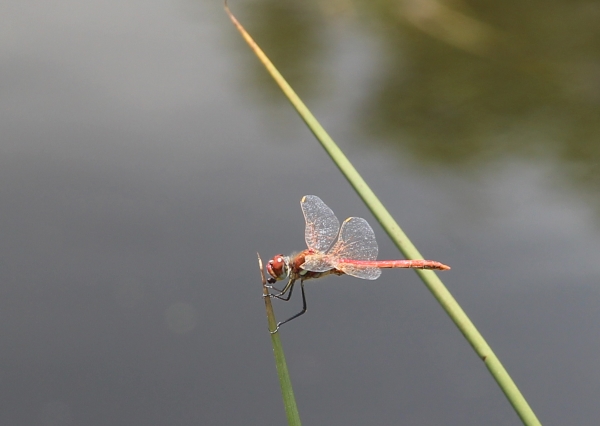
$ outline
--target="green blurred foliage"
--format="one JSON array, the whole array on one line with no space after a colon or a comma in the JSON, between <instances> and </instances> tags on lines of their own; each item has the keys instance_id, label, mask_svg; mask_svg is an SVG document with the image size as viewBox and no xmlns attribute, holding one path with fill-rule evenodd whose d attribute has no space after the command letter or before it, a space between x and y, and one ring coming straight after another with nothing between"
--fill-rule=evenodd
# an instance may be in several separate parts
<instances>
[{"instance_id":1,"label":"green blurred foliage","mask_svg":"<svg viewBox=\"0 0 600 426\"><path fill-rule=\"evenodd\" d=\"M519 2L408 0L398 1L326 0L256 0L244 5L242 23L300 95L308 101L322 95L323 82L336 81L328 62L344 39L345 31L357 31L351 36L371 38L379 50L366 87L356 88L362 95L348 97L357 103L349 107L356 112L355 130L376 149L378 145L398 150L398 155L409 156L424 164L476 171L492 160L517 157L558 166L569 184L582 185L595 192L600 184L600 2L562 0ZM259 63L249 55L251 82L269 103L286 102ZM335 92L328 91L327 96L336 96Z\"/></svg>"}]
</instances>

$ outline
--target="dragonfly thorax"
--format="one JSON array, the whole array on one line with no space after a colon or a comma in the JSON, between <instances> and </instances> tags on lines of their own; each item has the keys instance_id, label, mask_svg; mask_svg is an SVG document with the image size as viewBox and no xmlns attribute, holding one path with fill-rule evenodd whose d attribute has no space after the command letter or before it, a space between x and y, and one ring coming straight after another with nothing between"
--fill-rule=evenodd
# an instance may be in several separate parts
<instances>
[{"instance_id":1,"label":"dragonfly thorax","mask_svg":"<svg viewBox=\"0 0 600 426\"><path fill-rule=\"evenodd\" d=\"M278 280L282 280L290 277L290 257L282 254L278 254L271 259L267 264L266 268L268 273L273 279Z\"/></svg>"}]
</instances>

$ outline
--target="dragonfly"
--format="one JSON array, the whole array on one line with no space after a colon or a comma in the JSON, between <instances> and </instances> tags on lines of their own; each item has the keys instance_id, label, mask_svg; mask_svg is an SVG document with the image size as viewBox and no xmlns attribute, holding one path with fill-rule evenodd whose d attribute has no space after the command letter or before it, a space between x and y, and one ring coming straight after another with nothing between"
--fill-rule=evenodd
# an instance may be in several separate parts
<instances>
[{"instance_id":1,"label":"dragonfly","mask_svg":"<svg viewBox=\"0 0 600 426\"><path fill-rule=\"evenodd\" d=\"M300 201L305 220L305 239L307 248L301 252L287 256L279 253L267 262L266 269L269 276L267 288L277 291L266 296L273 297L286 301L290 300L295 283L299 280L302 292L303 308L299 313L279 323L271 333L277 332L282 325L304 314L307 308L304 287L304 281L323 277L329 275L348 275L363 279L374 280L380 276L382 268L407 268L437 270L449 270L450 267L437 261L429 260L376 260L378 253L378 247L373 229L364 218L352 217L345 220L340 227L339 221L331 209L316 195L306 195ZM287 279L286 285L280 290L272 286L278 281Z\"/></svg>"}]
</instances>

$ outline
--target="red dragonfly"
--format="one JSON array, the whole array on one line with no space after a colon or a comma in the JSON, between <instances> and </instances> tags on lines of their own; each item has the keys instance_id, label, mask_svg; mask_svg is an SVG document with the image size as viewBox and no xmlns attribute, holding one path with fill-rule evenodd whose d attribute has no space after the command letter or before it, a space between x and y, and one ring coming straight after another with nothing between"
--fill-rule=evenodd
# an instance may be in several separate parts
<instances>
[{"instance_id":1,"label":"red dragonfly","mask_svg":"<svg viewBox=\"0 0 600 426\"><path fill-rule=\"evenodd\" d=\"M305 219L305 240L308 248L292 256L276 255L267 264L266 269L271 278L268 279L269 287L279 293L269 295L285 301L290 300L295 282L300 279L303 302L303 310L287 320L278 323L274 333L284 324L298 317L306 312L306 300L304 292L304 281L332 274L339 275L350 275L359 278L373 280L378 278L381 273L380 268L407 268L449 270L449 266L433 260L387 260L377 261L378 247L373 229L364 218L351 217L345 220L340 227L339 221L333 212L318 196L306 195L301 200L301 206ZM284 279L289 280L282 290L277 289L272 286L275 282Z\"/></svg>"}]
</instances>

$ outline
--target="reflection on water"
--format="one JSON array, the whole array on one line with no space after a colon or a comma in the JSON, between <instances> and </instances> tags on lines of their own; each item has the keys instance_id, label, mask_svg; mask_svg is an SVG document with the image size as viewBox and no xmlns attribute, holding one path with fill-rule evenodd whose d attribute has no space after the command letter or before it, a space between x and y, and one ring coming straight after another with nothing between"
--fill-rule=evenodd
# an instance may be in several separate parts
<instances>
[{"instance_id":1,"label":"reflection on water","mask_svg":"<svg viewBox=\"0 0 600 426\"><path fill-rule=\"evenodd\" d=\"M337 76L326 76L324 59L330 60L336 48L331 36L345 23L352 23L352 37L360 28L362 36L373 38L380 47L377 67L372 67L366 88L351 88L365 94L350 108L361 113L355 124L367 140L409 151L423 163L480 170L490 161L505 157L518 157L556 165L567 184L592 192L600 185L600 146L597 142L600 135L600 25L600 4L592 2L575 3L567 1L548 3L540 1L523 3L515 1L467 5L462 3L431 0L410 0L391 2L338 1L333 3L317 1L261 0L246 5L247 27L282 72L306 99L316 97L322 82ZM285 101L254 57L248 54L247 60L259 92L270 91L272 103Z\"/></svg>"}]
</instances>

